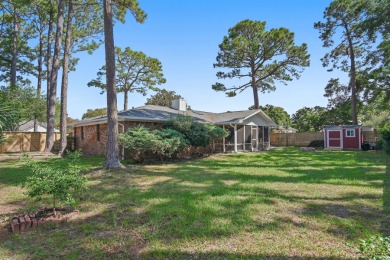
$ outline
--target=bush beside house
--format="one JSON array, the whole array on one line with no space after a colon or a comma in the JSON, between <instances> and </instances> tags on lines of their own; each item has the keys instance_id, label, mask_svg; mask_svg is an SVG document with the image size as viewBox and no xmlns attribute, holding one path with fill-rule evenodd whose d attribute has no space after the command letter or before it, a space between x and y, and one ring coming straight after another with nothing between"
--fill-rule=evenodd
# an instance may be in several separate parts
<instances>
[{"instance_id":1,"label":"bush beside house","mask_svg":"<svg viewBox=\"0 0 390 260\"><path fill-rule=\"evenodd\" d=\"M184 148L189 147L208 147L213 140L227 136L228 132L220 127L212 124L203 124L193 121L189 116L177 116L179 117L172 118L164 124L164 128L160 129L152 130L142 126L129 129L119 137L120 141L128 151L131 157L137 162L141 162L146 158L152 156L157 156L162 160L174 157L183 152Z\"/></svg>"}]
</instances>

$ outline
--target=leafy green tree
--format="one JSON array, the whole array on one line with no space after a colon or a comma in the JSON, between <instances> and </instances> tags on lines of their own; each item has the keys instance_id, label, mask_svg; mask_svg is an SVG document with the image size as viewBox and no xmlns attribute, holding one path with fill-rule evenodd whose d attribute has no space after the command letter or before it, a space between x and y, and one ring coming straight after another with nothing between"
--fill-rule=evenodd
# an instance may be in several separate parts
<instances>
[{"instance_id":1,"label":"leafy green tree","mask_svg":"<svg viewBox=\"0 0 390 260\"><path fill-rule=\"evenodd\" d=\"M123 50L119 47L115 47L116 61L116 80L117 92L124 92L124 110L128 110L128 92L137 92L145 96L148 89L156 91L158 90L155 86L166 82L162 72L162 65L158 59L149 57L142 52L134 51L127 47ZM98 78L89 82L88 86L98 87L103 89L103 93L106 88L106 84L102 82L105 75L105 65L97 72Z\"/></svg>"},{"instance_id":2,"label":"leafy green tree","mask_svg":"<svg viewBox=\"0 0 390 260\"><path fill-rule=\"evenodd\" d=\"M264 106L260 106L259 109L260 109L264 112L278 125L289 127L291 125L291 121L290 116L284 109L284 108L268 104ZM248 108L251 110L254 109L254 106L252 106Z\"/></svg>"},{"instance_id":3,"label":"leafy green tree","mask_svg":"<svg viewBox=\"0 0 390 260\"><path fill-rule=\"evenodd\" d=\"M374 56L376 65L371 71L366 71L367 77L372 84L365 89L365 96L371 98L367 101L374 103L381 102L388 107L390 107L390 29L390 1L374 0L369 1L363 1L361 4L362 9L365 10L365 19L361 25L362 29L367 31L371 36L379 35L380 42L378 42L377 51Z\"/></svg>"},{"instance_id":4,"label":"leafy green tree","mask_svg":"<svg viewBox=\"0 0 390 260\"><path fill-rule=\"evenodd\" d=\"M316 106L312 108L308 107L304 107L300 109L294 114L292 116L292 126L298 130L300 132L319 131L324 127L322 126L327 125L327 109L323 107L317 106Z\"/></svg>"},{"instance_id":5,"label":"leafy green tree","mask_svg":"<svg viewBox=\"0 0 390 260\"><path fill-rule=\"evenodd\" d=\"M86 184L87 180L85 176L80 176L81 168L78 162L78 159L80 155L77 151L61 161L54 165L45 163L39 163L29 159L27 161L32 170L32 174L27 179L24 185L28 190L27 195L33 198L40 200L46 199L46 196L49 196L53 207L54 213L57 206L58 206L58 202L73 205L75 202L75 194L82 191L86 190Z\"/></svg>"},{"instance_id":6,"label":"leafy green tree","mask_svg":"<svg viewBox=\"0 0 390 260\"><path fill-rule=\"evenodd\" d=\"M0 102L0 146L5 142L8 140L4 137L4 131L10 131L14 129L18 122L17 120L17 116L14 110L10 107L5 104Z\"/></svg>"},{"instance_id":7,"label":"leafy green tree","mask_svg":"<svg viewBox=\"0 0 390 260\"><path fill-rule=\"evenodd\" d=\"M328 70L340 69L344 72L348 73L350 78L348 86L346 89L351 97L351 115L353 124L358 124L357 111L358 96L357 91L357 74L359 70L363 70L370 65L368 61L371 53L372 45L376 38L361 29L360 25L364 19L364 12L355 3L360 1L344 0L335 0L325 9L324 14L325 22L318 22L314 24L314 27L319 30L320 38L323 42L323 47L332 48L330 52L321 59L324 67L333 66ZM337 80L331 78L331 82Z\"/></svg>"},{"instance_id":8,"label":"leafy green tree","mask_svg":"<svg viewBox=\"0 0 390 260\"><path fill-rule=\"evenodd\" d=\"M172 103L173 100L177 99L182 98L182 96L175 93L177 92L173 91L169 91L165 89L159 89L161 90L157 90L156 94L153 95L149 98L147 100L145 104L146 105L154 105L167 107L171 107Z\"/></svg>"},{"instance_id":9,"label":"leafy green tree","mask_svg":"<svg viewBox=\"0 0 390 260\"><path fill-rule=\"evenodd\" d=\"M46 97L43 95L41 95L37 98L35 89L31 87L27 87L21 88L22 87L17 87L11 90L11 86L6 88L0 88L0 103L12 108L16 115L18 123L22 121L35 119L36 118L43 123L46 119L46 112L45 114L46 106Z\"/></svg>"},{"instance_id":10,"label":"leafy green tree","mask_svg":"<svg viewBox=\"0 0 390 260\"><path fill-rule=\"evenodd\" d=\"M118 130L117 102L116 91L115 60L115 53L113 33L113 7L117 8L117 19L123 22L127 11L130 10L136 21L143 23L146 18L146 14L139 6L138 2L135 0L103 0L104 31L105 45L106 73L107 108L108 139L107 144L106 161L104 167L106 169L118 168L122 167L119 161Z\"/></svg>"},{"instance_id":11,"label":"leafy green tree","mask_svg":"<svg viewBox=\"0 0 390 260\"><path fill-rule=\"evenodd\" d=\"M217 83L212 86L213 90L226 92L227 96L232 97L248 88L252 88L254 100L254 106L257 110L259 106L258 91L265 92L275 91L276 87L275 85L277 81L285 83L299 77L304 67L309 66L309 59L310 55L307 52L307 46L305 43L299 46L294 44L294 33L285 28L272 29L268 31L265 30L266 22L248 20L244 20L228 30L228 36L224 37L223 41L219 46L219 50L214 67L232 69L229 71L220 71L216 74L219 79L230 79L235 78L239 79L248 78L249 82L236 86L227 87L221 83Z\"/></svg>"},{"instance_id":12,"label":"leafy green tree","mask_svg":"<svg viewBox=\"0 0 390 260\"><path fill-rule=\"evenodd\" d=\"M363 125L367 125L372 126L378 129L379 129L383 128L386 123L390 121L390 106L384 101L386 97L384 93L382 95L378 95L374 102L370 102L368 103L364 106L362 106L362 113L361 111Z\"/></svg>"},{"instance_id":13,"label":"leafy green tree","mask_svg":"<svg viewBox=\"0 0 390 260\"><path fill-rule=\"evenodd\" d=\"M93 117L102 116L106 116L107 114L107 108L97 108L95 109L87 109L87 111L83 114L82 119L93 118Z\"/></svg>"},{"instance_id":14,"label":"leafy green tree","mask_svg":"<svg viewBox=\"0 0 390 260\"><path fill-rule=\"evenodd\" d=\"M31 38L27 23L26 22L28 2L27 1L13 0L5 0L0 3L0 64L0 80L8 84L4 86L9 86L13 89L19 86L27 86L30 82L26 76L31 74L33 68L31 52L28 42Z\"/></svg>"}]
</instances>

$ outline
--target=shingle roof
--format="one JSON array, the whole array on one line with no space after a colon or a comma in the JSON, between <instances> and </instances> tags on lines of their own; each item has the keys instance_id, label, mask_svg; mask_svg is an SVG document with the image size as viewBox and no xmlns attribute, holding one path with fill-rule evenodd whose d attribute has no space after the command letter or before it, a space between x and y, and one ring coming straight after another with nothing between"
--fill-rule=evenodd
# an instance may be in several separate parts
<instances>
[{"instance_id":1,"label":"shingle roof","mask_svg":"<svg viewBox=\"0 0 390 260\"><path fill-rule=\"evenodd\" d=\"M17 131L24 132L28 131L34 128L34 120L30 120L28 121L24 121L20 123L17 129ZM38 125L46 129L47 128L47 124L42 122L38 122ZM55 131L58 131L58 129L55 129Z\"/></svg>"},{"instance_id":2,"label":"shingle roof","mask_svg":"<svg viewBox=\"0 0 390 260\"><path fill-rule=\"evenodd\" d=\"M152 105L143 106L119 112L118 119L157 122L161 122L168 121L172 117L179 115L184 115L191 116L194 120L198 122L220 124L224 124L243 123L243 120L254 115L258 113L262 115L265 120L271 125L274 126L275 124L264 112L260 110L230 111L222 113L214 113L202 111L192 110L182 111L174 109L167 107ZM74 124L75 125L83 125L92 124L98 122L106 121L107 120L106 116L97 117L83 120Z\"/></svg>"}]
</instances>

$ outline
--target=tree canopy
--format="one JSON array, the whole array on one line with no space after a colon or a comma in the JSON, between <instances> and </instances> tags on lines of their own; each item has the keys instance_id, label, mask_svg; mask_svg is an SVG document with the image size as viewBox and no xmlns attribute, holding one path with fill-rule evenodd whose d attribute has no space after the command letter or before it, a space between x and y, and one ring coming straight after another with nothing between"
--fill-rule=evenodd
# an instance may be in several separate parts
<instances>
[{"instance_id":1,"label":"tree canopy","mask_svg":"<svg viewBox=\"0 0 390 260\"><path fill-rule=\"evenodd\" d=\"M372 45L376 38L374 34L370 34L363 30L361 26L365 18L364 12L359 4L362 1L342 0L335 0L325 9L323 17L325 21L321 21L314 24L314 27L319 30L320 38L323 42L323 47L332 49L321 59L324 67L332 66L329 70L338 69L349 74L349 82L347 86L343 88L344 94L350 96L351 110L351 118L354 125L358 124L358 116L357 105L358 101L357 84L357 74L361 71L371 69L375 60L371 60L372 56ZM331 85L335 83L334 89L342 86L338 83L338 79L331 79L328 84L328 89L332 87Z\"/></svg>"},{"instance_id":2,"label":"tree canopy","mask_svg":"<svg viewBox=\"0 0 390 260\"><path fill-rule=\"evenodd\" d=\"M166 81L162 72L162 65L158 59L149 57L142 52L138 51L134 51L127 47L123 50L119 47L115 47L116 82L117 92L124 92L124 110L128 110L128 92L137 92L145 96L148 89L156 91L158 90L155 86L165 83ZM105 76L105 66L103 66L97 74L98 77L88 83L89 87L93 86L103 89L103 93L106 88L106 84L102 81Z\"/></svg>"},{"instance_id":3,"label":"tree canopy","mask_svg":"<svg viewBox=\"0 0 390 260\"><path fill-rule=\"evenodd\" d=\"M160 89L153 95L149 98L147 100L145 104L146 105L156 105L160 106L171 107L173 99L174 100L180 98L182 98L182 96L175 93L177 92L173 91L169 91L165 89Z\"/></svg>"},{"instance_id":4,"label":"tree canopy","mask_svg":"<svg viewBox=\"0 0 390 260\"><path fill-rule=\"evenodd\" d=\"M93 118L93 117L102 116L106 116L107 114L107 108L97 108L95 109L87 109L87 111L83 114L82 119Z\"/></svg>"},{"instance_id":5,"label":"tree canopy","mask_svg":"<svg viewBox=\"0 0 390 260\"><path fill-rule=\"evenodd\" d=\"M264 106L260 106L259 108L264 112L278 125L288 127L291 125L291 121L290 116L287 112L283 107L275 106L268 104ZM252 106L248 108L251 109L255 109L254 106Z\"/></svg>"},{"instance_id":6,"label":"tree canopy","mask_svg":"<svg viewBox=\"0 0 390 260\"><path fill-rule=\"evenodd\" d=\"M254 107L259 109L258 91L265 92L275 91L277 82L285 83L299 77L304 67L309 66L309 55L307 51L307 45L304 43L299 46L294 44L294 33L283 27L265 31L266 22L248 20L243 20L228 30L228 35L224 37L222 42L219 46L219 50L214 67L228 69L223 71L219 71L216 75L218 79L250 79L244 84L240 83L227 88L223 83L216 82L212 87L215 91L224 91L230 98L242 92L248 88L252 88L254 99Z\"/></svg>"}]
</instances>

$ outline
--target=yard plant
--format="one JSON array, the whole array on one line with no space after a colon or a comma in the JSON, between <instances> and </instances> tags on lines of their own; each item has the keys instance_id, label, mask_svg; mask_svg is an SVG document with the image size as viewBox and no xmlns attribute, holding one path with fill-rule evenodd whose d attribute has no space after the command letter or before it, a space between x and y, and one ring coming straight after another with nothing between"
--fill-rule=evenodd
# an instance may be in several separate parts
<instances>
[{"instance_id":1,"label":"yard plant","mask_svg":"<svg viewBox=\"0 0 390 260\"><path fill-rule=\"evenodd\" d=\"M67 158L54 165L36 162L29 158L26 159L32 171L32 173L24 184L28 191L27 195L33 198L50 201L55 214L58 203L64 203L70 205L75 205L75 194L86 189L86 177L80 175L81 168L77 165L80 155L78 151L73 153L69 154Z\"/></svg>"}]
</instances>

